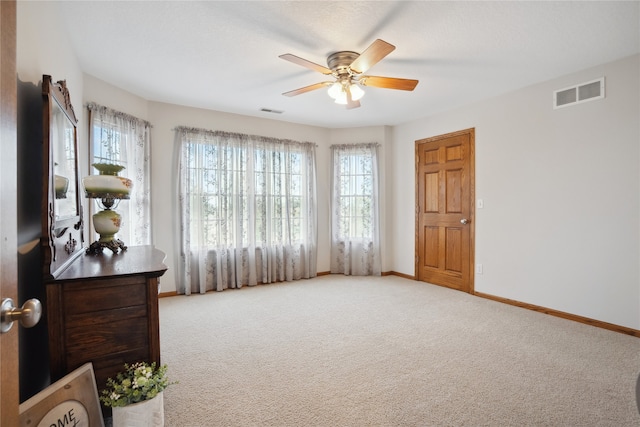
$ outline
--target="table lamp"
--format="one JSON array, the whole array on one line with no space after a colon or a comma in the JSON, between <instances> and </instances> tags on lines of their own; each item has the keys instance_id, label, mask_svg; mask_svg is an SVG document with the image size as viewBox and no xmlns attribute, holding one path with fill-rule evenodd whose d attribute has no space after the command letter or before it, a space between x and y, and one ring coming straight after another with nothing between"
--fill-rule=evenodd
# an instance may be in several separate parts
<instances>
[{"instance_id":1,"label":"table lamp","mask_svg":"<svg viewBox=\"0 0 640 427\"><path fill-rule=\"evenodd\" d=\"M101 236L98 240L92 243L86 251L87 254L101 254L104 248L108 248L115 254L120 250L125 251L127 248L123 242L115 237L121 226L121 215L114 210L122 199L129 199L133 181L127 178L118 176L119 172L125 168L121 165L102 163L96 163L91 165L99 171L99 175L89 175L82 179L86 197L96 199L102 210L92 216L95 231Z\"/></svg>"}]
</instances>

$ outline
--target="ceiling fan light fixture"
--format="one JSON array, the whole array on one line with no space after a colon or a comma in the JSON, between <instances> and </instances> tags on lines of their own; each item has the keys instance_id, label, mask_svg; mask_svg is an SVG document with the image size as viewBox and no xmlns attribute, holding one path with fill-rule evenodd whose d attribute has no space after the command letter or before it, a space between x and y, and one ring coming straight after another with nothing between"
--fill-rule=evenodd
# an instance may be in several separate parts
<instances>
[{"instance_id":1,"label":"ceiling fan light fixture","mask_svg":"<svg viewBox=\"0 0 640 427\"><path fill-rule=\"evenodd\" d=\"M352 96L352 100L354 101L358 101L359 100L364 96L365 92L356 84L351 84L350 87L350 91Z\"/></svg>"},{"instance_id":2,"label":"ceiling fan light fixture","mask_svg":"<svg viewBox=\"0 0 640 427\"><path fill-rule=\"evenodd\" d=\"M335 103L341 105L346 105L347 103L347 95L346 91L342 90L341 90L337 97L335 99Z\"/></svg>"},{"instance_id":3,"label":"ceiling fan light fixture","mask_svg":"<svg viewBox=\"0 0 640 427\"><path fill-rule=\"evenodd\" d=\"M342 86L339 82L335 82L329 87L328 92L329 96L335 100L336 99L337 99L340 94L343 90L342 91Z\"/></svg>"},{"instance_id":4,"label":"ceiling fan light fixture","mask_svg":"<svg viewBox=\"0 0 640 427\"><path fill-rule=\"evenodd\" d=\"M357 101L363 97L365 93L358 85L354 83L342 82L337 82L330 86L328 91L329 95L334 99L336 104L344 105L348 105L348 92L350 92L352 101Z\"/></svg>"}]
</instances>

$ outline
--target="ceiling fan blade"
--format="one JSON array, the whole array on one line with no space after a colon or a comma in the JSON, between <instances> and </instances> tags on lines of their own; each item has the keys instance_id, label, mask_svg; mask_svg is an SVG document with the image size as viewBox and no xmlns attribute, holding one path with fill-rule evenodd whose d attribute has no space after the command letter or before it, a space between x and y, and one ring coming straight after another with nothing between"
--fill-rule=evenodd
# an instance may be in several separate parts
<instances>
[{"instance_id":1,"label":"ceiling fan blade","mask_svg":"<svg viewBox=\"0 0 640 427\"><path fill-rule=\"evenodd\" d=\"M350 67L353 72L357 74L364 73L370 68L394 50L396 47L380 39L377 39L351 63Z\"/></svg>"},{"instance_id":2,"label":"ceiling fan blade","mask_svg":"<svg viewBox=\"0 0 640 427\"><path fill-rule=\"evenodd\" d=\"M283 59L310 69L321 73L329 76L332 72L329 68L323 66L312 62L291 54L285 54L278 56Z\"/></svg>"},{"instance_id":3,"label":"ceiling fan blade","mask_svg":"<svg viewBox=\"0 0 640 427\"><path fill-rule=\"evenodd\" d=\"M377 87L382 88L402 90L411 91L416 87L419 81L415 80L398 78L385 77L373 76L361 76L358 80L359 83L365 86Z\"/></svg>"},{"instance_id":4,"label":"ceiling fan blade","mask_svg":"<svg viewBox=\"0 0 640 427\"><path fill-rule=\"evenodd\" d=\"M307 86L294 90L283 93L283 95L291 97L325 87L330 85L334 83L332 82L320 82L322 83L318 83L311 85Z\"/></svg>"}]
</instances>

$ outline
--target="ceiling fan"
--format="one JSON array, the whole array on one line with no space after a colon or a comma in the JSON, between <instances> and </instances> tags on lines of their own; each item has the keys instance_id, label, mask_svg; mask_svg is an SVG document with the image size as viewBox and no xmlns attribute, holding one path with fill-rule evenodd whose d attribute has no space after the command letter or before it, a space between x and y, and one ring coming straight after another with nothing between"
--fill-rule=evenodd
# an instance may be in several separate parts
<instances>
[{"instance_id":1,"label":"ceiling fan","mask_svg":"<svg viewBox=\"0 0 640 427\"><path fill-rule=\"evenodd\" d=\"M351 51L341 51L333 53L327 57L327 67L312 62L291 54L285 54L278 56L283 59L335 78L335 81L325 81L283 93L283 95L291 97L325 87L329 87L329 95L339 104L346 105L347 109L360 107L359 99L365 94L359 86L367 86L408 91L412 91L418 84L418 80L364 75L364 73L394 50L394 46L378 38L361 54Z\"/></svg>"}]
</instances>

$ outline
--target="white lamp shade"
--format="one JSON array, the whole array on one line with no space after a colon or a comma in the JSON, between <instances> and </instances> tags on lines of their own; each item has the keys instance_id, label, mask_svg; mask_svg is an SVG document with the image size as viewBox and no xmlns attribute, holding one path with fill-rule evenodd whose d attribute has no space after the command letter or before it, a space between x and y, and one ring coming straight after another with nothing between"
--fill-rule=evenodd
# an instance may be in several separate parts
<instances>
[{"instance_id":1,"label":"white lamp shade","mask_svg":"<svg viewBox=\"0 0 640 427\"><path fill-rule=\"evenodd\" d=\"M363 97L365 93L357 84L351 82L350 86L346 81L344 82L336 82L330 86L328 92L329 96L333 98L336 104L345 105L347 104L347 90L351 93L351 97L353 101L357 101Z\"/></svg>"},{"instance_id":2,"label":"white lamp shade","mask_svg":"<svg viewBox=\"0 0 640 427\"><path fill-rule=\"evenodd\" d=\"M57 199L64 198L66 198L66 194L68 189L69 183L69 179L63 176L57 175L55 175L55 179L54 183L55 189L55 194Z\"/></svg>"},{"instance_id":3,"label":"white lamp shade","mask_svg":"<svg viewBox=\"0 0 640 427\"><path fill-rule=\"evenodd\" d=\"M347 95L345 91L341 91L335 99L335 102L336 104L345 105L347 104Z\"/></svg>"},{"instance_id":4,"label":"white lamp shade","mask_svg":"<svg viewBox=\"0 0 640 427\"><path fill-rule=\"evenodd\" d=\"M359 86L355 84L351 84L350 89L351 94L352 96L352 100L357 101L363 97L365 93Z\"/></svg>"},{"instance_id":5,"label":"white lamp shade","mask_svg":"<svg viewBox=\"0 0 640 427\"><path fill-rule=\"evenodd\" d=\"M90 175L83 178L83 183L87 196L92 195L104 195L108 194L112 196L126 198L130 193L132 186L132 182L130 179L123 177L111 175Z\"/></svg>"},{"instance_id":6,"label":"white lamp shade","mask_svg":"<svg viewBox=\"0 0 640 427\"><path fill-rule=\"evenodd\" d=\"M340 83L336 82L335 83L331 85L328 91L329 96L334 99L335 99L339 96L342 91L342 86Z\"/></svg>"}]
</instances>

